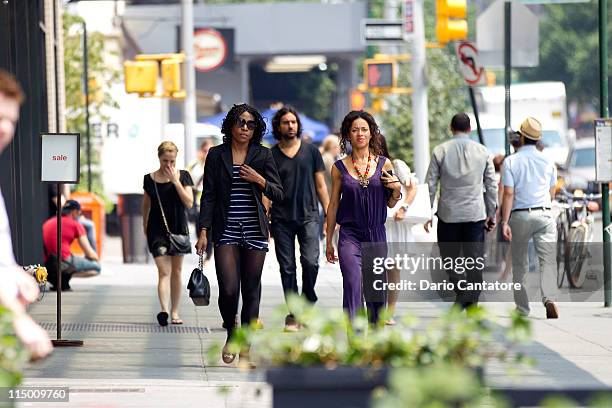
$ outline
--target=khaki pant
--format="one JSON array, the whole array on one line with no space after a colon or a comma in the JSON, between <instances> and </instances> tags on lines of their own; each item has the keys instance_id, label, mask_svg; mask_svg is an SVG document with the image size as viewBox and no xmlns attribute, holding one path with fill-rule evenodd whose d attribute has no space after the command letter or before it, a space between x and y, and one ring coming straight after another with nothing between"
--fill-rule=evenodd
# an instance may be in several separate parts
<instances>
[{"instance_id":1,"label":"khaki pant","mask_svg":"<svg viewBox=\"0 0 612 408\"><path fill-rule=\"evenodd\" d=\"M542 302L555 301L558 290L556 283L556 241L557 235L555 218L551 210L535 210L533 211L516 211L512 213L509 225L512 231L512 253L513 283L521 283L521 290L514 290L514 300L519 310L525 314L529 314L529 301L526 288L527 274L529 268L528 249L528 241L532 238L539 261L540 285L540 293Z\"/></svg>"}]
</instances>

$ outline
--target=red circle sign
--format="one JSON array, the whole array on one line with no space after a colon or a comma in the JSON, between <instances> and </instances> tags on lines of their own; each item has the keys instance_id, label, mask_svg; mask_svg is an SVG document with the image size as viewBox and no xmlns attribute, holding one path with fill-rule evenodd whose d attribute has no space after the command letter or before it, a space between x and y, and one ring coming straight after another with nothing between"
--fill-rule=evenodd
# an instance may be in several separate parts
<instances>
[{"instance_id":1,"label":"red circle sign","mask_svg":"<svg viewBox=\"0 0 612 408\"><path fill-rule=\"evenodd\" d=\"M459 70L464 78L465 82L469 85L475 85L481 82L484 78L484 68L479 64L478 57L478 53L476 47L471 42L462 42L456 46L456 52L459 62Z\"/></svg>"},{"instance_id":2,"label":"red circle sign","mask_svg":"<svg viewBox=\"0 0 612 408\"><path fill-rule=\"evenodd\" d=\"M194 52L195 56L194 61L195 68L200 71L205 72L211 71L216 69L223 65L227 56L227 46L225 41L221 34L216 30L208 28L197 30L194 35Z\"/></svg>"}]
</instances>

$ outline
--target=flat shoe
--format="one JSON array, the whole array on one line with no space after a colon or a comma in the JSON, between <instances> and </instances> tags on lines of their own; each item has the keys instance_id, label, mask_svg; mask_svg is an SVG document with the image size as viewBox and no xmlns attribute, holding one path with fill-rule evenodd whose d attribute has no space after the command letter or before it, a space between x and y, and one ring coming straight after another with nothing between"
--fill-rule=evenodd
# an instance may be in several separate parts
<instances>
[{"instance_id":1,"label":"flat shoe","mask_svg":"<svg viewBox=\"0 0 612 408\"><path fill-rule=\"evenodd\" d=\"M168 318L169 316L167 312L161 312L157 314L157 320L159 325L163 327L168 325Z\"/></svg>"},{"instance_id":2,"label":"flat shoe","mask_svg":"<svg viewBox=\"0 0 612 408\"><path fill-rule=\"evenodd\" d=\"M547 319L556 319L559 317L559 313L557 308L555 304L551 301L547 301L545 304L546 314Z\"/></svg>"}]
</instances>

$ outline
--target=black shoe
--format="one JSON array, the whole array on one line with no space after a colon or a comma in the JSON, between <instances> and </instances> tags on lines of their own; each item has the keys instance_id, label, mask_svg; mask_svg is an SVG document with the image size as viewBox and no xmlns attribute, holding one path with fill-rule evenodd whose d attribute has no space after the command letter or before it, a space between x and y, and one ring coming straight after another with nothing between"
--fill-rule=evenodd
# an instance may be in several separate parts
<instances>
[{"instance_id":1,"label":"black shoe","mask_svg":"<svg viewBox=\"0 0 612 408\"><path fill-rule=\"evenodd\" d=\"M159 324L159 325L163 327L168 325L168 318L169 316L167 312L161 312L157 314L157 320Z\"/></svg>"},{"instance_id":2,"label":"black shoe","mask_svg":"<svg viewBox=\"0 0 612 408\"><path fill-rule=\"evenodd\" d=\"M546 314L547 319L556 319L559 317L559 313L557 308L555 304L551 301L547 301L545 304Z\"/></svg>"}]
</instances>

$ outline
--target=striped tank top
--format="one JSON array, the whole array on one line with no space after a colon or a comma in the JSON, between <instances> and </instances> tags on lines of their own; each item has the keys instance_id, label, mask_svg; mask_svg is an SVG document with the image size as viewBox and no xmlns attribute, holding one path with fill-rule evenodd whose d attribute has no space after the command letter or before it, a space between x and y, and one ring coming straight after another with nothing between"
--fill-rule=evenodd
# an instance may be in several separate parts
<instances>
[{"instance_id":1,"label":"striped tank top","mask_svg":"<svg viewBox=\"0 0 612 408\"><path fill-rule=\"evenodd\" d=\"M241 165L233 165L232 183L227 221L225 230L217 245L239 245L249 249L263 250L267 251L268 245L267 239L262 236L260 228L257 207L257 203L254 197L250 183L242 179L239 175Z\"/></svg>"}]
</instances>

